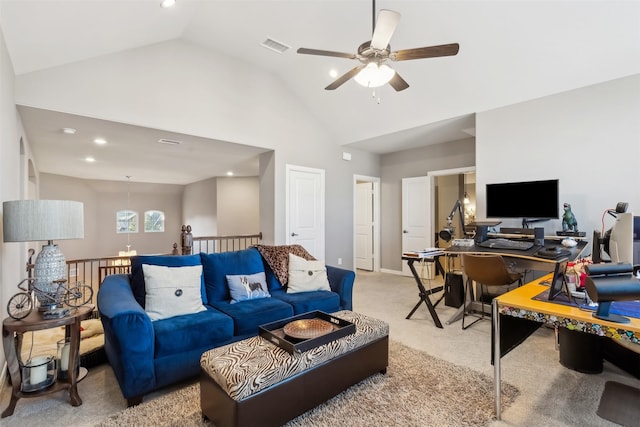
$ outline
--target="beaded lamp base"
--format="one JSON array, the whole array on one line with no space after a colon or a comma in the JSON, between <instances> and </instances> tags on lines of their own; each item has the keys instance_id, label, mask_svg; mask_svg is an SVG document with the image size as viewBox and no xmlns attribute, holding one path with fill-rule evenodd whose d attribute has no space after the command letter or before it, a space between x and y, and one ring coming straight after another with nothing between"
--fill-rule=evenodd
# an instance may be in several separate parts
<instances>
[{"instance_id":1,"label":"beaded lamp base","mask_svg":"<svg viewBox=\"0 0 640 427\"><path fill-rule=\"evenodd\" d=\"M54 309L60 304L58 292L59 283L54 282L66 279L66 260L63 253L60 251L59 247L51 242L43 246L41 251L37 256L34 267L34 286L39 290L35 292L40 305L40 311L46 311Z\"/></svg>"}]
</instances>

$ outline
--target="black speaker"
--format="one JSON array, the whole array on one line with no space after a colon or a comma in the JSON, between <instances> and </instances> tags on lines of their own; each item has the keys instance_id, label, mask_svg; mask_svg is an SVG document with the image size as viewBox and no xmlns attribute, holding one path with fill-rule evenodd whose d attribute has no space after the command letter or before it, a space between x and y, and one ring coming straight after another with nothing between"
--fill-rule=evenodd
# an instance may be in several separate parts
<instances>
[{"instance_id":1,"label":"black speaker","mask_svg":"<svg viewBox=\"0 0 640 427\"><path fill-rule=\"evenodd\" d=\"M479 244L487 240L488 236L487 237L488 230L488 226L486 226L478 225L477 227L476 225L475 242L477 244Z\"/></svg>"},{"instance_id":2,"label":"black speaker","mask_svg":"<svg viewBox=\"0 0 640 427\"><path fill-rule=\"evenodd\" d=\"M463 304L464 300L464 293L463 278L462 274L448 273L447 272L445 282L445 305L451 307L459 308Z\"/></svg>"},{"instance_id":3,"label":"black speaker","mask_svg":"<svg viewBox=\"0 0 640 427\"><path fill-rule=\"evenodd\" d=\"M536 227L535 229L534 227L534 244L537 246L544 246L544 228L540 227Z\"/></svg>"}]
</instances>

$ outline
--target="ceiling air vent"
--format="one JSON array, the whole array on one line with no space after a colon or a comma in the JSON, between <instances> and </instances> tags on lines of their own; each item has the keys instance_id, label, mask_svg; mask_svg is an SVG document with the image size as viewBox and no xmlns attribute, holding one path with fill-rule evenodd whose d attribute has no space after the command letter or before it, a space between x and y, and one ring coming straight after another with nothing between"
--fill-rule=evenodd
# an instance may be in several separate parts
<instances>
[{"instance_id":1,"label":"ceiling air vent","mask_svg":"<svg viewBox=\"0 0 640 427\"><path fill-rule=\"evenodd\" d=\"M180 141L165 139L159 139L158 142L163 144L172 145L179 145L183 143Z\"/></svg>"},{"instance_id":2,"label":"ceiling air vent","mask_svg":"<svg viewBox=\"0 0 640 427\"><path fill-rule=\"evenodd\" d=\"M282 43L277 41L270 38L267 38L263 43L262 41L261 46L281 54L285 52L286 50L290 49L290 46L288 46Z\"/></svg>"}]
</instances>

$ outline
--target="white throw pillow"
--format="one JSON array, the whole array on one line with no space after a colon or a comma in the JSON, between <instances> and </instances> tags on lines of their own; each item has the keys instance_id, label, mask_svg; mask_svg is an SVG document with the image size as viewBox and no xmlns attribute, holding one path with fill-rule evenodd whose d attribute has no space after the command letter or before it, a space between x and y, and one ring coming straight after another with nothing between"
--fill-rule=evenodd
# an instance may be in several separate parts
<instances>
[{"instance_id":1,"label":"white throw pillow","mask_svg":"<svg viewBox=\"0 0 640 427\"><path fill-rule=\"evenodd\" d=\"M145 303L145 310L152 321L164 319L180 315L195 313L206 310L202 303L201 288L202 265L190 266L172 267L142 264L146 292Z\"/></svg>"},{"instance_id":2,"label":"white throw pillow","mask_svg":"<svg viewBox=\"0 0 640 427\"><path fill-rule=\"evenodd\" d=\"M306 260L293 254L289 254L289 265L288 278L287 293L293 293L322 290L331 291L326 271L326 267L323 261L311 260Z\"/></svg>"}]
</instances>

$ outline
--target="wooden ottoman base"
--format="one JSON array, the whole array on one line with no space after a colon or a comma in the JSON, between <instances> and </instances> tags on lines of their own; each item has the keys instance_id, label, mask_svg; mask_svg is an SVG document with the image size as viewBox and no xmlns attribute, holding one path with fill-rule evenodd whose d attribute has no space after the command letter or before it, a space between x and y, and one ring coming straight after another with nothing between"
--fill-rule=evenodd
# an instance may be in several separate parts
<instances>
[{"instance_id":1,"label":"wooden ottoman base","mask_svg":"<svg viewBox=\"0 0 640 427\"><path fill-rule=\"evenodd\" d=\"M200 385L201 405L203 416L213 422L217 427L236 426L279 426L330 399L353 385L378 372L385 373L388 365L388 335L296 375L239 401L232 399L206 372L202 371Z\"/></svg>"}]
</instances>

